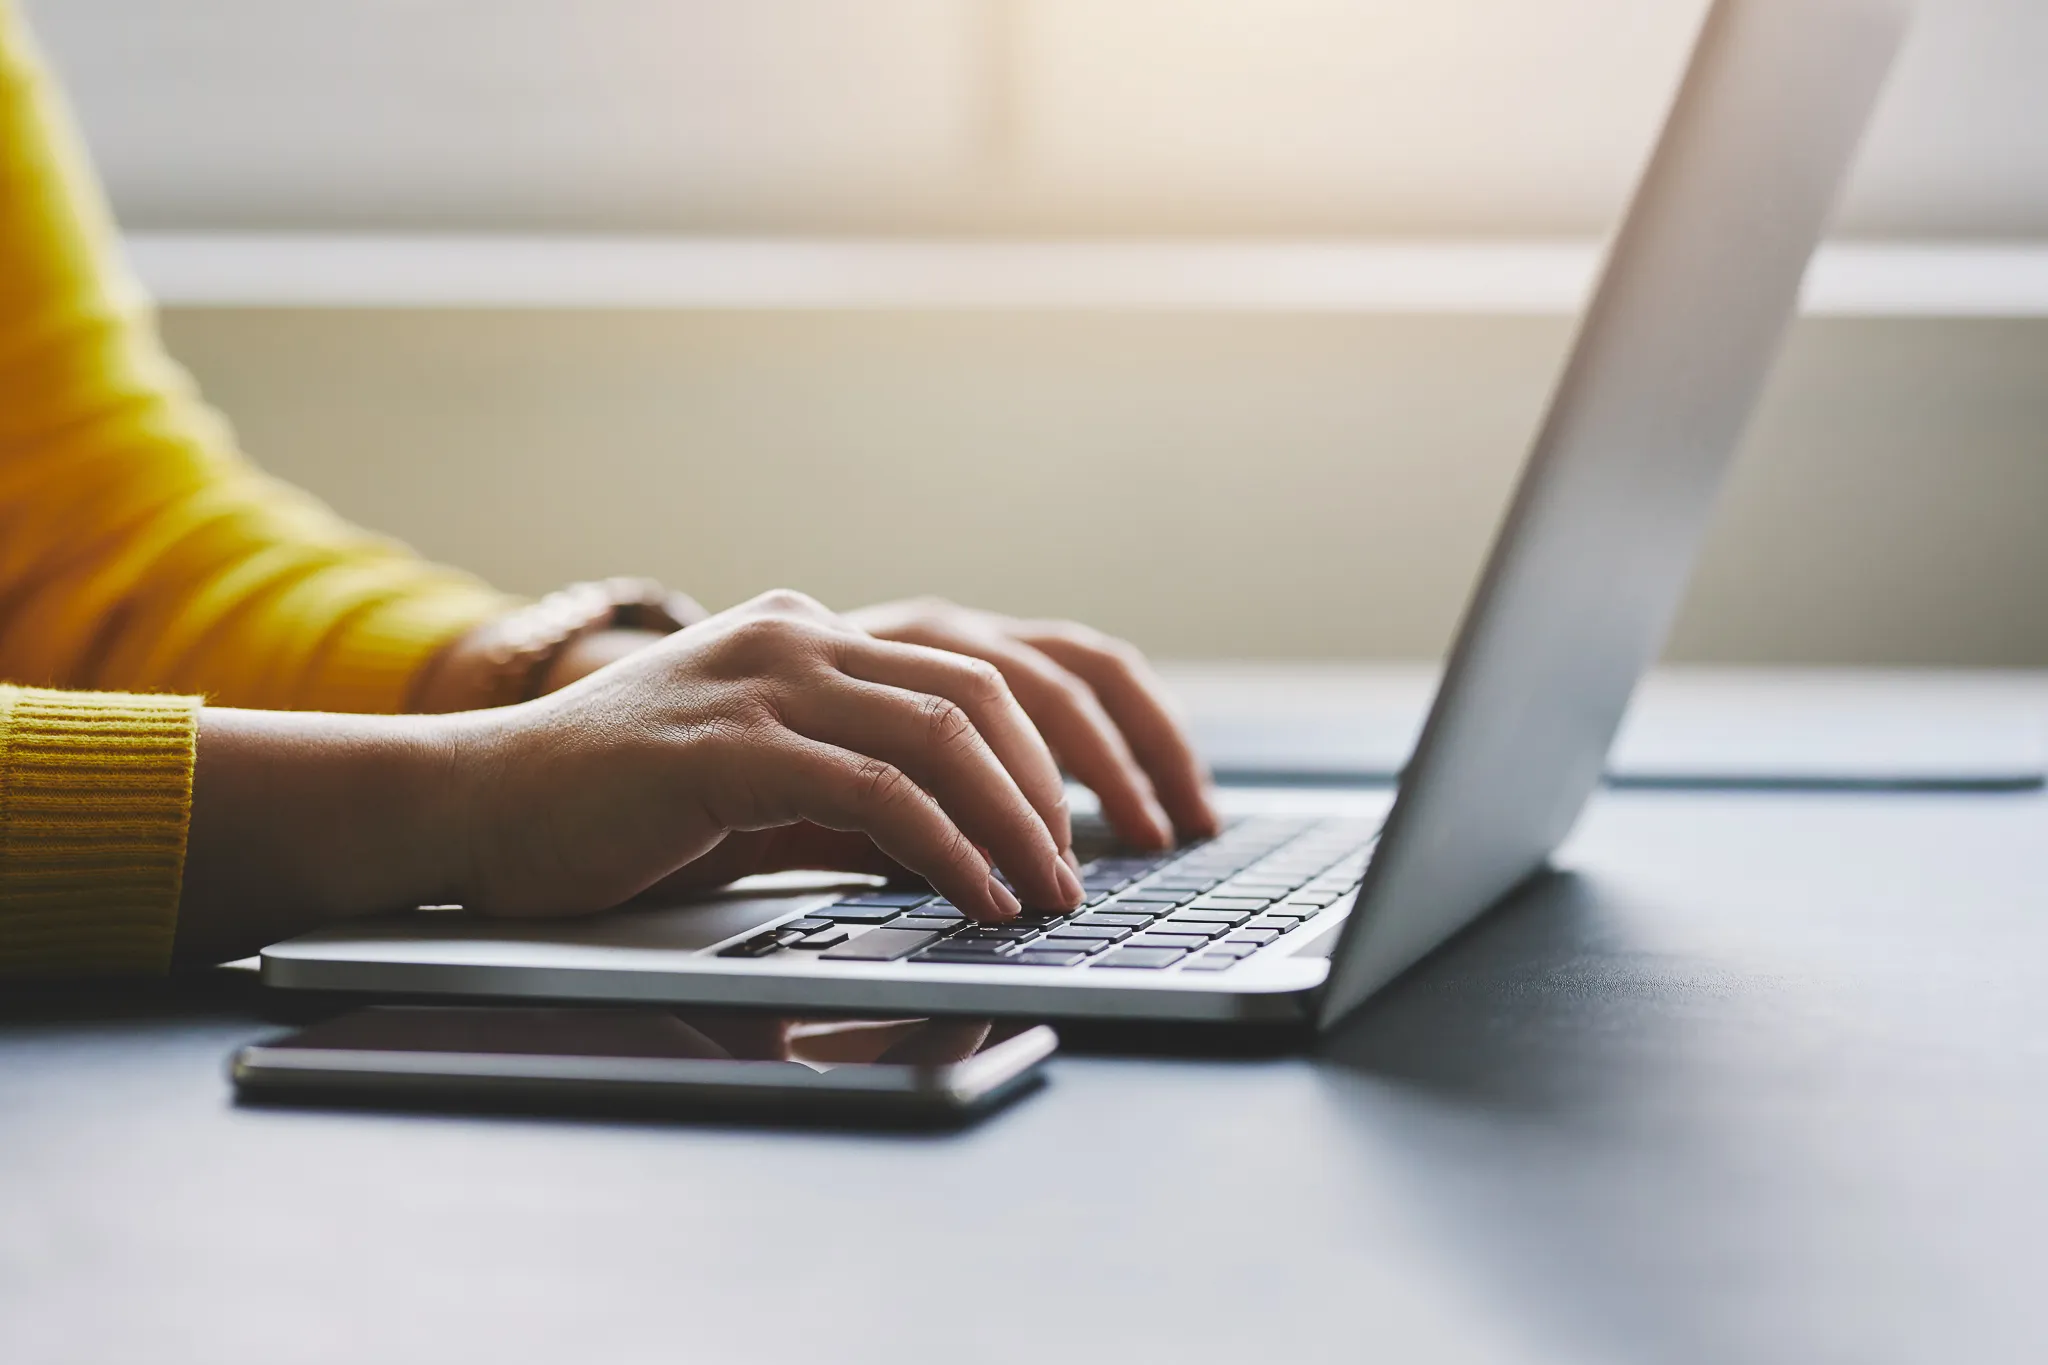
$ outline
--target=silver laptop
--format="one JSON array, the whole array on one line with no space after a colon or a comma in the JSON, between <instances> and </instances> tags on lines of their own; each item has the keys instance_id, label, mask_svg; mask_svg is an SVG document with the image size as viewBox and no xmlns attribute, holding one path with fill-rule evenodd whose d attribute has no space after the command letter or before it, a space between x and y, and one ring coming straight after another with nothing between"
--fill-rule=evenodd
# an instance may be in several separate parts
<instances>
[{"instance_id":1,"label":"silver laptop","mask_svg":"<svg viewBox=\"0 0 2048 1365\"><path fill-rule=\"evenodd\" d=\"M262 953L263 980L279 988L771 1007L898 1014L963 1013L1188 1021L1333 1023L1542 868L1583 809L1635 684L1662 644L1730 460L1793 317L1803 276L1907 25L1910 0L1713 0L1664 130L1635 194L1463 624L1418 748L1383 823L1273 801L1209 841L1157 856L1108 851L1084 865L1089 905L1015 927L977 927L920 888L872 885L801 889L746 886L690 904L631 908L589 920L505 922L438 910L354 923L283 942Z\"/></svg>"}]
</instances>

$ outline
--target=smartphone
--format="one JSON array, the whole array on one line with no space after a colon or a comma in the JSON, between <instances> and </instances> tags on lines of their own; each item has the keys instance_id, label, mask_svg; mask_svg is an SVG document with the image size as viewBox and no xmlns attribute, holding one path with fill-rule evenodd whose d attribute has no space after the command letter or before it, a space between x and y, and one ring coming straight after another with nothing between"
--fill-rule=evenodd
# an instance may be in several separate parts
<instances>
[{"instance_id":1,"label":"smartphone","mask_svg":"<svg viewBox=\"0 0 2048 1365\"><path fill-rule=\"evenodd\" d=\"M829 1021L662 1008L410 1006L366 1007L234 1053L229 1071L240 1099L253 1102L333 1103L403 1107L511 1109L528 1112L601 1111L805 1120L958 1123L986 1112L1044 1079L1044 1064L1058 1047L1057 1035L1045 1025L952 1019Z\"/></svg>"}]
</instances>

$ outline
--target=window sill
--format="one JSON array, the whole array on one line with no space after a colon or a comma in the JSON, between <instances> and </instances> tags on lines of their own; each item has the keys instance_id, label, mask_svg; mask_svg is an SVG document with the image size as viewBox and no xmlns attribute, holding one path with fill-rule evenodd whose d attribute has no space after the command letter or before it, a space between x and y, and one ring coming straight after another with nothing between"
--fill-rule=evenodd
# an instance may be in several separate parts
<instances>
[{"instance_id":1,"label":"window sill","mask_svg":"<svg viewBox=\"0 0 2048 1365\"><path fill-rule=\"evenodd\" d=\"M1598 263L1598 246L1584 242L1061 242L140 232L127 238L136 271L161 303L170 307L950 310L1089 310L1550 316L1570 314L1583 305ZM2048 243L1858 243L1825 246L1806 285L1804 311L1810 315L1848 317L2048 317Z\"/></svg>"}]
</instances>

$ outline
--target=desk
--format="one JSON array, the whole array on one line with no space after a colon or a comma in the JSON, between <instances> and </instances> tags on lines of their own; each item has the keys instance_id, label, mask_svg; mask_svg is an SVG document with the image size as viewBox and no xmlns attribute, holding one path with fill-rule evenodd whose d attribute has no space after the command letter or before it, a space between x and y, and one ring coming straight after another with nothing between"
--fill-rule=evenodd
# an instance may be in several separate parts
<instances>
[{"instance_id":1,"label":"desk","mask_svg":"<svg viewBox=\"0 0 2048 1365\"><path fill-rule=\"evenodd\" d=\"M268 1030L233 994L176 993L135 1008L17 1001L0 1021L0 1359L10 1362L471 1361L537 1362L1510 1361L2042 1361L2048 1352L2048 798L2039 793L1878 796L1617 791L1603 795L1560 861L1573 870L1525 893L1408 977L1308 1057L1064 1056L1049 1088L979 1129L951 1136L858 1135L591 1122L236 1110L222 1074L227 1052Z\"/></svg>"},{"instance_id":2,"label":"desk","mask_svg":"<svg viewBox=\"0 0 2048 1365\"><path fill-rule=\"evenodd\" d=\"M1610 778L1630 785L1675 786L1707 785L1957 789L2040 785L2048 766L2048 672L2019 670L1663 667L1644 678L1617 735L1608 767ZM1418 663L1187 661L1160 665L1199 744L1219 773L1243 781L1390 782L1408 760L1437 689L1440 668Z\"/></svg>"}]
</instances>

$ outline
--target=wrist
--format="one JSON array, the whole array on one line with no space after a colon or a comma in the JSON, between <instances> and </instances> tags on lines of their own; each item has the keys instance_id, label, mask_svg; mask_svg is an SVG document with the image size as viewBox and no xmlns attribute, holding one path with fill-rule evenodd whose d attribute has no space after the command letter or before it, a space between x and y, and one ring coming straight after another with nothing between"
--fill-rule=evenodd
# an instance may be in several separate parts
<instances>
[{"instance_id":1,"label":"wrist","mask_svg":"<svg viewBox=\"0 0 2048 1365\"><path fill-rule=\"evenodd\" d=\"M423 817L435 831L443 860L435 866L444 893L433 903L478 906L489 900L493 870L502 864L505 820L499 808L499 798L508 795L519 804L517 775L525 766L512 751L535 709L532 702L432 717L437 770Z\"/></svg>"},{"instance_id":2,"label":"wrist","mask_svg":"<svg viewBox=\"0 0 2048 1365\"><path fill-rule=\"evenodd\" d=\"M461 762L465 742L450 718L257 712L204 707L200 719L178 928L178 957L183 962L218 961L336 919L458 899L468 872L462 842L465 820Z\"/></svg>"},{"instance_id":3,"label":"wrist","mask_svg":"<svg viewBox=\"0 0 2048 1365\"><path fill-rule=\"evenodd\" d=\"M314 821L333 831L336 837L315 840L317 860L307 898L333 918L457 902L467 871L461 853L464 819L463 742L454 716L363 717L360 724L331 736L305 799Z\"/></svg>"}]
</instances>

